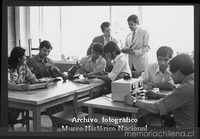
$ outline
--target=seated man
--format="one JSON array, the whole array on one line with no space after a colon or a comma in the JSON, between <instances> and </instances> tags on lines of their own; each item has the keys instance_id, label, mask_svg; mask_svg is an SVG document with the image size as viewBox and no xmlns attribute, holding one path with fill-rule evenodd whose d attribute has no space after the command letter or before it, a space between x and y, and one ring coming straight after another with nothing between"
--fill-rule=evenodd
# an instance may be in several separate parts
<instances>
[{"instance_id":1,"label":"seated man","mask_svg":"<svg viewBox=\"0 0 200 139\"><path fill-rule=\"evenodd\" d=\"M127 60L121 52L119 48L115 42L111 41L107 43L104 47L104 52L107 58L108 57L110 59L114 61L113 68L111 72L106 75L91 75L88 77L97 78L110 82L111 82L115 80L121 79L122 78L126 75L130 75L131 77L131 71Z\"/></svg>"},{"instance_id":2,"label":"seated man","mask_svg":"<svg viewBox=\"0 0 200 139\"><path fill-rule=\"evenodd\" d=\"M100 72L99 73L105 70L106 65L106 61L101 55L103 52L103 48L101 43L94 43L92 46L92 54L88 56L84 57L80 60L80 69L77 71L81 74L96 73Z\"/></svg>"},{"instance_id":3,"label":"seated man","mask_svg":"<svg viewBox=\"0 0 200 139\"><path fill-rule=\"evenodd\" d=\"M67 77L63 74L60 71L54 64L52 60L51 59L47 57L52 49L53 48L50 42L45 40L41 42L39 48L39 53L37 55L33 56L28 59L27 64L32 73L34 73L37 78L49 77L53 77L53 78L61 76L63 79L63 81L66 81ZM49 108L47 111L47 112L51 111L51 113L54 113L59 111L63 109L63 105L62 104L54 107ZM47 114L46 111L45 114Z\"/></svg>"},{"instance_id":4,"label":"seated man","mask_svg":"<svg viewBox=\"0 0 200 139\"><path fill-rule=\"evenodd\" d=\"M137 98L130 95L130 94L126 96L124 100L126 104L136 106L146 111L153 113L162 115L170 111L173 113L175 122L176 122L176 127L178 130L187 129L194 129L194 62L192 58L189 55L185 54L179 54L169 61L170 69L170 70L172 74L172 78L175 84L179 84L175 89L171 91L171 93L167 95L163 94L156 93L152 91L146 92L146 96L150 98L154 98L160 99L153 103L149 103L145 101L137 99Z\"/></svg>"},{"instance_id":5,"label":"seated man","mask_svg":"<svg viewBox=\"0 0 200 139\"><path fill-rule=\"evenodd\" d=\"M175 85L171 77L171 72L169 71L169 67L168 63L169 59L171 59L173 55L173 50L170 48L172 47L162 46L157 51L157 62L159 63L153 63L149 64L145 71L142 74L139 78L143 80L144 82L145 89L150 90L154 88L158 88L166 90L171 90L175 88Z\"/></svg>"},{"instance_id":6,"label":"seated man","mask_svg":"<svg viewBox=\"0 0 200 139\"><path fill-rule=\"evenodd\" d=\"M27 62L27 64L30 70L35 74L37 78L50 77L56 77L61 76L65 82L66 78L67 79L65 75L61 73L57 67L56 67L51 59L47 57L52 49L53 48L50 42L45 40L41 42L39 48L39 53L35 56L30 57Z\"/></svg>"}]
</instances>

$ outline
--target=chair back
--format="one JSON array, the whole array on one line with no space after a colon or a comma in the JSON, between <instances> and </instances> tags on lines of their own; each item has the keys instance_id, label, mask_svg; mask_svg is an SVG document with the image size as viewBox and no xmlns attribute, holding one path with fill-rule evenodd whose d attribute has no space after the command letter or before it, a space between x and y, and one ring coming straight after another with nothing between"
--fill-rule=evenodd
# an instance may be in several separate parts
<instances>
[{"instance_id":1,"label":"chair back","mask_svg":"<svg viewBox=\"0 0 200 139\"><path fill-rule=\"evenodd\" d=\"M90 100L92 97L92 88L85 88L87 89L80 90L75 92L74 96L73 105L73 116L77 118L78 112L78 108L79 108L83 106L83 102Z\"/></svg>"},{"instance_id":2,"label":"chair back","mask_svg":"<svg viewBox=\"0 0 200 139\"><path fill-rule=\"evenodd\" d=\"M35 51L38 51L39 53L39 48L32 48L32 39L28 39L28 43L29 53L29 57L30 57L34 54L31 52ZM41 40L40 38L39 41L39 45L41 41Z\"/></svg>"}]
</instances>

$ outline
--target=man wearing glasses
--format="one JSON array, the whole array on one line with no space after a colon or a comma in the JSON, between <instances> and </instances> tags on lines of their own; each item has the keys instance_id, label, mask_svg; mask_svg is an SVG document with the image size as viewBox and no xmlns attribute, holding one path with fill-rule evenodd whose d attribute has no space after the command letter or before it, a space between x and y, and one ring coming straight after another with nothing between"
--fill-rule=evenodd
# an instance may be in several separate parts
<instances>
[{"instance_id":1,"label":"man wearing glasses","mask_svg":"<svg viewBox=\"0 0 200 139\"><path fill-rule=\"evenodd\" d=\"M106 61L101 55L103 52L103 47L101 43L100 43L97 42L92 45L92 54L91 54L88 56L82 58L80 62L81 63L80 65L80 69L77 71L81 74L96 73L100 73L104 71L106 66Z\"/></svg>"}]
</instances>

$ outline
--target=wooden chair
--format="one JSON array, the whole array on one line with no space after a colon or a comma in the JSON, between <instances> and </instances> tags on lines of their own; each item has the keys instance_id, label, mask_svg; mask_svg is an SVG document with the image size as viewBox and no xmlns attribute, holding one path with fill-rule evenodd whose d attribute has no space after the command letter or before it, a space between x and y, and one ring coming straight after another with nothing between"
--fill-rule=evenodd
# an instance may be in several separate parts
<instances>
[{"instance_id":1,"label":"wooden chair","mask_svg":"<svg viewBox=\"0 0 200 139\"><path fill-rule=\"evenodd\" d=\"M49 116L52 122L53 131L57 131L58 128L66 125L75 126L79 126L82 124L80 123L72 122L72 119L75 118L81 118L89 116L87 115L89 114L82 111L83 102L84 102L91 99L92 97L92 88L87 88L87 89L76 91L74 95L74 100L68 103L66 103L64 104L65 110L54 114L49 113Z\"/></svg>"},{"instance_id":2,"label":"wooden chair","mask_svg":"<svg viewBox=\"0 0 200 139\"><path fill-rule=\"evenodd\" d=\"M11 122L10 125L13 132L14 130L14 125L16 124L20 124L18 123L22 124L22 126L26 125L26 131L30 131L30 129L29 120L33 120L31 119L33 118L29 117L29 111L27 110L22 110L21 108L20 112L21 116L20 120L19 118Z\"/></svg>"},{"instance_id":3,"label":"wooden chair","mask_svg":"<svg viewBox=\"0 0 200 139\"><path fill-rule=\"evenodd\" d=\"M147 126L152 127L174 127L175 125L175 121L173 120L171 120L173 116L172 112L170 110L169 112L163 115L150 113L150 119L147 125ZM151 126L151 124L153 117L155 117L159 119L160 121L160 126Z\"/></svg>"},{"instance_id":4,"label":"wooden chair","mask_svg":"<svg viewBox=\"0 0 200 139\"><path fill-rule=\"evenodd\" d=\"M161 114L156 114L150 113L150 117L149 121L147 125L149 127L153 127L155 126L151 126L151 121L152 123L153 117L154 117L158 118L160 121L160 126L157 127L164 127L163 120L165 119L161 118L163 117L159 115Z\"/></svg>"},{"instance_id":5,"label":"wooden chair","mask_svg":"<svg viewBox=\"0 0 200 139\"><path fill-rule=\"evenodd\" d=\"M37 48L32 48L32 39L28 39L28 44L29 52L29 56L30 58L33 54L32 53L32 51L39 51L39 50L38 46ZM39 39L39 45L41 43L41 39Z\"/></svg>"}]
</instances>

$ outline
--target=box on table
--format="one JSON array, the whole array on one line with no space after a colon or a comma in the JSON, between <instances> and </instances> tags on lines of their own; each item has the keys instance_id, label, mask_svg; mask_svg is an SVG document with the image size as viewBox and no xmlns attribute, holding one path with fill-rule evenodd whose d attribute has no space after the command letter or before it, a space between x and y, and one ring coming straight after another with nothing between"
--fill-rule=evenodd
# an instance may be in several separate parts
<instances>
[{"instance_id":1,"label":"box on table","mask_svg":"<svg viewBox=\"0 0 200 139\"><path fill-rule=\"evenodd\" d=\"M134 91L134 90L143 88L143 81L140 79L136 78L132 78L128 80L120 79L112 82L111 85L112 100L117 101L124 101L124 97L128 94L129 94Z\"/></svg>"}]
</instances>

